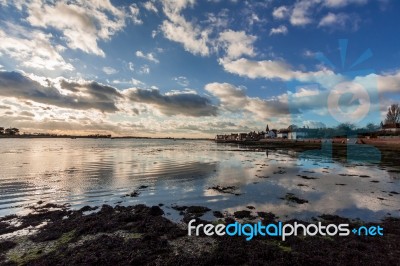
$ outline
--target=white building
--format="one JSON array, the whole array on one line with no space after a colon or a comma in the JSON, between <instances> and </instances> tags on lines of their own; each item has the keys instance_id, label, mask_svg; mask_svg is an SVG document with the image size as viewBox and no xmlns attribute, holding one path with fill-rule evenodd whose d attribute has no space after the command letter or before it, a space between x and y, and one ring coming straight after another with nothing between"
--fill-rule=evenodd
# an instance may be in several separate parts
<instances>
[{"instance_id":1,"label":"white building","mask_svg":"<svg viewBox=\"0 0 400 266\"><path fill-rule=\"evenodd\" d=\"M287 138L290 139L294 140L299 139L303 139L307 137L308 135L309 134L305 131L301 131L301 128L300 130L292 131L288 132L288 134Z\"/></svg>"},{"instance_id":2,"label":"white building","mask_svg":"<svg viewBox=\"0 0 400 266\"><path fill-rule=\"evenodd\" d=\"M271 129L273 130L270 130L268 125L267 123L266 130L266 131L264 135L264 138L276 138L277 136L277 130Z\"/></svg>"},{"instance_id":3,"label":"white building","mask_svg":"<svg viewBox=\"0 0 400 266\"><path fill-rule=\"evenodd\" d=\"M400 132L400 123L396 123L392 124L386 124L382 126L382 130L384 131L395 132Z\"/></svg>"},{"instance_id":4,"label":"white building","mask_svg":"<svg viewBox=\"0 0 400 266\"><path fill-rule=\"evenodd\" d=\"M277 133L277 138L288 138L288 135L289 131L287 130L279 130Z\"/></svg>"},{"instance_id":5,"label":"white building","mask_svg":"<svg viewBox=\"0 0 400 266\"><path fill-rule=\"evenodd\" d=\"M276 133L272 130L268 131L265 133L265 138L276 138Z\"/></svg>"}]
</instances>

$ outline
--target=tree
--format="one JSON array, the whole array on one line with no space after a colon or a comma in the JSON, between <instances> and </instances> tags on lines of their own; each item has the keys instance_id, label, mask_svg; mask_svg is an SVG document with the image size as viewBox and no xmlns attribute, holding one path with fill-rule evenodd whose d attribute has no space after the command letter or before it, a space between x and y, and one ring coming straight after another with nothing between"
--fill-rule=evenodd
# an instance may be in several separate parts
<instances>
[{"instance_id":1,"label":"tree","mask_svg":"<svg viewBox=\"0 0 400 266\"><path fill-rule=\"evenodd\" d=\"M388 109L388 111L386 117L385 124L395 124L400 122L400 108L398 104L392 104Z\"/></svg>"},{"instance_id":2,"label":"tree","mask_svg":"<svg viewBox=\"0 0 400 266\"><path fill-rule=\"evenodd\" d=\"M351 135L353 132L355 128L355 125L350 123L341 123L343 124L339 124L336 128L336 134L340 136L349 135Z\"/></svg>"},{"instance_id":3,"label":"tree","mask_svg":"<svg viewBox=\"0 0 400 266\"><path fill-rule=\"evenodd\" d=\"M365 128L367 132L374 132L378 130L379 128L380 127L372 123L368 123L366 126L366 128Z\"/></svg>"},{"instance_id":4,"label":"tree","mask_svg":"<svg viewBox=\"0 0 400 266\"><path fill-rule=\"evenodd\" d=\"M4 133L4 128L2 127L0 127L0 135L3 135Z\"/></svg>"},{"instance_id":5,"label":"tree","mask_svg":"<svg viewBox=\"0 0 400 266\"><path fill-rule=\"evenodd\" d=\"M5 134L8 135L19 135L19 129L17 128L8 128L6 129L5 130Z\"/></svg>"}]
</instances>

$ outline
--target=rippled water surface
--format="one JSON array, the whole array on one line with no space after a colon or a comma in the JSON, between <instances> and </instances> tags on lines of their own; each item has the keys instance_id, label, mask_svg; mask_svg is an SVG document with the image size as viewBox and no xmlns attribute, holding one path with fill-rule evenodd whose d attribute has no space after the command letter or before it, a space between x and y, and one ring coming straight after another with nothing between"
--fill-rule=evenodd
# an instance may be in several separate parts
<instances>
[{"instance_id":1,"label":"rippled water surface","mask_svg":"<svg viewBox=\"0 0 400 266\"><path fill-rule=\"evenodd\" d=\"M87 205L117 204L124 205L143 203L151 205L162 203L167 215L177 220L176 212L169 207L173 205L203 205L215 210L232 212L254 205L256 211L266 211L275 213L284 220L291 218L309 219L322 213L333 214L370 221L378 220L385 216L400 216L400 175L398 169L386 167L380 165L346 164L320 158L302 159L293 151L256 151L237 146L218 144L208 141L112 139L0 139L0 217L8 214L28 212L26 207L40 201L56 203L70 203L74 209ZM299 204L287 200L287 193L291 193L297 197L309 203ZM211 188L217 186L231 188L223 192ZM138 197L126 196L135 191L140 192Z\"/></svg>"}]
</instances>

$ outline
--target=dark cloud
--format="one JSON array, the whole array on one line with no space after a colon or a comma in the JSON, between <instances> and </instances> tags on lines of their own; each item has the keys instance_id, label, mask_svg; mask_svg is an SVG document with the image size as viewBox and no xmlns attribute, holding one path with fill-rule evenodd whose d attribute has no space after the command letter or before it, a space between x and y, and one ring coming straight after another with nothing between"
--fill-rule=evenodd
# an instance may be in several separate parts
<instances>
[{"instance_id":1,"label":"dark cloud","mask_svg":"<svg viewBox=\"0 0 400 266\"><path fill-rule=\"evenodd\" d=\"M150 105L156 108L162 113L170 116L175 115L180 115L196 117L217 115L218 107L213 105L209 99L194 93L188 92L173 92L169 94L161 94L157 89L129 89L122 93L115 88L95 82L87 82L83 83L73 82L63 79L56 81L46 80L46 85L43 85L36 81L18 72L0 72L0 96L13 97L27 103L33 102L65 108L84 110L95 109L104 112L115 112L119 110L116 105L119 100L125 101L126 100L136 103L142 103ZM137 114L143 113L134 107L133 112ZM49 106L40 106L44 110L50 110ZM22 115L27 117L27 114Z\"/></svg>"},{"instance_id":2,"label":"dark cloud","mask_svg":"<svg viewBox=\"0 0 400 266\"><path fill-rule=\"evenodd\" d=\"M187 130L200 132L210 134L220 134L222 129L223 130L229 130L229 133L250 132L249 131L253 130L253 127L252 129L247 126L239 126L233 123L229 122L216 122L212 123L207 123L207 126L200 126L197 124L189 124L176 127L176 131L178 131L182 130L187 131Z\"/></svg>"},{"instance_id":3,"label":"dark cloud","mask_svg":"<svg viewBox=\"0 0 400 266\"><path fill-rule=\"evenodd\" d=\"M18 115L30 117L34 117L35 115L33 113L26 111L24 111L22 112Z\"/></svg>"},{"instance_id":4,"label":"dark cloud","mask_svg":"<svg viewBox=\"0 0 400 266\"><path fill-rule=\"evenodd\" d=\"M140 112L137 108L133 108L132 111L137 115L141 114L140 113Z\"/></svg>"},{"instance_id":5,"label":"dark cloud","mask_svg":"<svg viewBox=\"0 0 400 266\"><path fill-rule=\"evenodd\" d=\"M216 122L214 123L208 123L208 126L218 128L223 128L236 127L236 124L235 124L231 122Z\"/></svg>"},{"instance_id":6,"label":"dark cloud","mask_svg":"<svg viewBox=\"0 0 400 266\"><path fill-rule=\"evenodd\" d=\"M6 110L10 110L12 108L10 106L0 105L0 109Z\"/></svg>"},{"instance_id":7,"label":"dark cloud","mask_svg":"<svg viewBox=\"0 0 400 266\"><path fill-rule=\"evenodd\" d=\"M152 89L147 90L143 89L133 89L126 92L129 99L135 102L144 103L152 105L162 112L163 114L170 115L176 115L181 114L181 115L198 117L203 116L217 116L217 107L213 105L209 99L193 93L181 92L175 92L171 94L162 94L158 91L160 90Z\"/></svg>"},{"instance_id":8,"label":"dark cloud","mask_svg":"<svg viewBox=\"0 0 400 266\"><path fill-rule=\"evenodd\" d=\"M81 84L64 80L60 82L61 87L71 93L67 95L62 94L53 86L43 86L39 83L17 72L0 72L0 95L8 97L14 97L20 99L29 100L45 104L53 105L66 108L71 108L84 110L91 109L96 109L105 112L113 112L118 111L116 104L117 99L123 97L117 89L93 82Z\"/></svg>"}]
</instances>

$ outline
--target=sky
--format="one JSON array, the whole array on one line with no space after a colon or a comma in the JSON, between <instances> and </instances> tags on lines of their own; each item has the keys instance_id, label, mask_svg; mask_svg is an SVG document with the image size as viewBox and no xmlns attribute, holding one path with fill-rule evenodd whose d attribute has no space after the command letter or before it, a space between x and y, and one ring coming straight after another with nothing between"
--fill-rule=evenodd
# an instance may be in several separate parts
<instances>
[{"instance_id":1,"label":"sky","mask_svg":"<svg viewBox=\"0 0 400 266\"><path fill-rule=\"evenodd\" d=\"M87 134L111 134L115 136L180 137L212 137L216 134L265 130L267 123L270 128L282 129L292 124L308 128L330 127L349 122L361 127L371 122L377 124L383 120L388 106L393 103L400 103L400 20L400 0L309 0L287 1L268 0L260 1L210 0L110 1L90 0L86 1L0 0L0 127L16 127L26 133Z\"/></svg>"}]
</instances>

